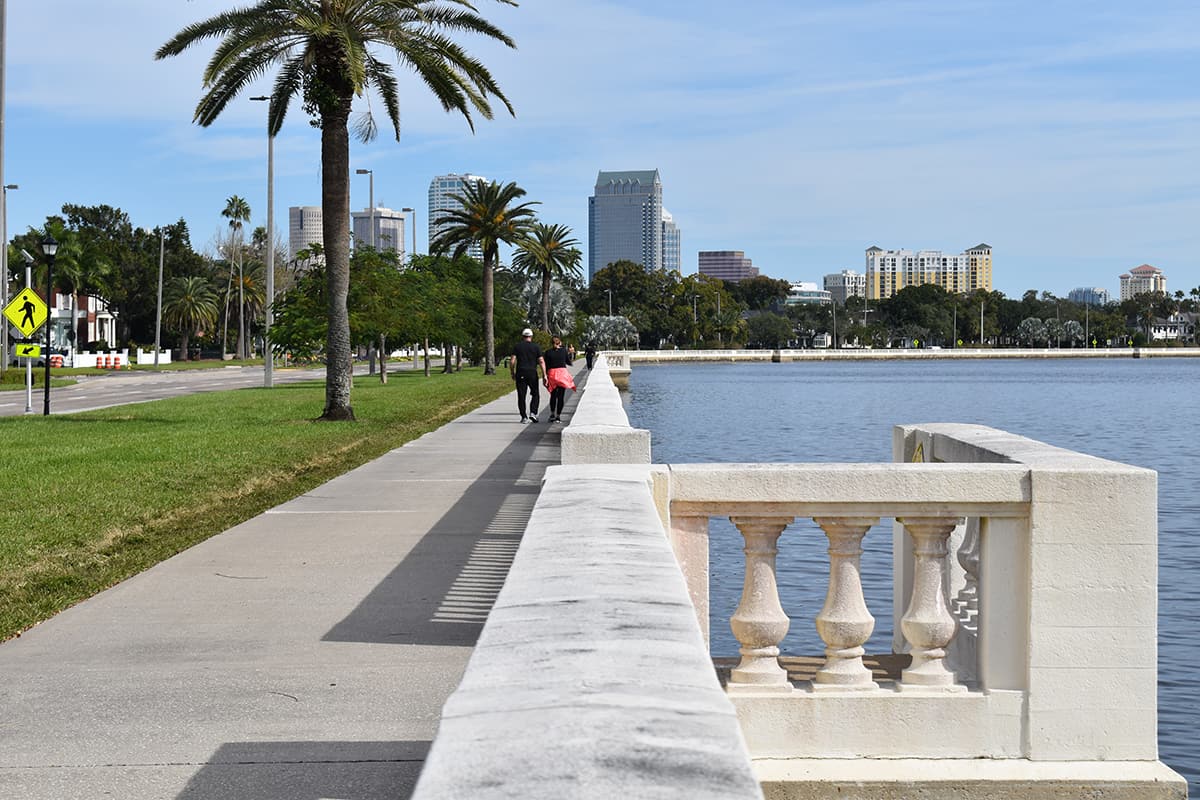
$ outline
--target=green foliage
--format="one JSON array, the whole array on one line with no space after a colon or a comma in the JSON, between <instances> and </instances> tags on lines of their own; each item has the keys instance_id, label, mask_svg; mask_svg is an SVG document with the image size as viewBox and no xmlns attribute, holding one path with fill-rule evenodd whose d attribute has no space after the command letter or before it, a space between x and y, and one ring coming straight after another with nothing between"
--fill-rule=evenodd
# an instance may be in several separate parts
<instances>
[{"instance_id":1,"label":"green foliage","mask_svg":"<svg viewBox=\"0 0 1200 800\"><path fill-rule=\"evenodd\" d=\"M765 348L781 348L786 346L793 336L793 327L787 318L771 312L761 312L747 319L747 329L748 344Z\"/></svg>"},{"instance_id":2,"label":"green foliage","mask_svg":"<svg viewBox=\"0 0 1200 800\"><path fill-rule=\"evenodd\" d=\"M782 307L791 290L791 282L760 275L740 281L723 281L725 289L733 299L750 310L764 310Z\"/></svg>"}]
</instances>

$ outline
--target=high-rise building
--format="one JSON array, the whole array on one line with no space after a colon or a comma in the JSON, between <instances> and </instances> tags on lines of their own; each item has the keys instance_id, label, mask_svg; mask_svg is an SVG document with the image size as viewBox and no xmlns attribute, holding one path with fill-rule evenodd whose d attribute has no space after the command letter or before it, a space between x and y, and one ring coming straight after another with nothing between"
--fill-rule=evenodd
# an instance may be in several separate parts
<instances>
[{"instance_id":1,"label":"high-rise building","mask_svg":"<svg viewBox=\"0 0 1200 800\"><path fill-rule=\"evenodd\" d=\"M402 261L406 258L405 249L405 228L406 218L403 212L384 207L376 206L373 214L370 208L352 213L352 227L355 246L364 245L373 246L377 251L396 250ZM374 224L374 237L372 237L372 224Z\"/></svg>"},{"instance_id":2,"label":"high-rise building","mask_svg":"<svg viewBox=\"0 0 1200 800\"><path fill-rule=\"evenodd\" d=\"M487 178L470 174L448 174L436 176L431 180L428 195L428 241L431 249L432 242L437 238L444 226L439 224L439 220L446 211L461 209L461 204L452 197L456 195L462 196L464 186L468 183L474 183L478 181L489 182ZM476 243L467 250L468 254L478 260L482 261L482 248Z\"/></svg>"},{"instance_id":3,"label":"high-rise building","mask_svg":"<svg viewBox=\"0 0 1200 800\"><path fill-rule=\"evenodd\" d=\"M759 270L752 265L752 260L746 257L744 251L699 251L698 256L698 270L700 274L728 281L739 281L759 275Z\"/></svg>"},{"instance_id":4,"label":"high-rise building","mask_svg":"<svg viewBox=\"0 0 1200 800\"><path fill-rule=\"evenodd\" d=\"M641 264L648 270L663 269L663 229L662 184L657 169L642 171L599 172L593 194L589 199L588 268L589 281L600 270L617 261L626 260Z\"/></svg>"},{"instance_id":5,"label":"high-rise building","mask_svg":"<svg viewBox=\"0 0 1200 800\"><path fill-rule=\"evenodd\" d=\"M845 304L847 298L852 296L865 297L866 293L866 276L851 270L844 270L839 273L828 274L823 277L823 284L825 291L829 292L832 299L839 304Z\"/></svg>"},{"instance_id":6,"label":"high-rise building","mask_svg":"<svg viewBox=\"0 0 1200 800\"><path fill-rule=\"evenodd\" d=\"M322 208L318 206L294 206L289 208L289 259L295 259L300 251L309 249L312 244L323 245Z\"/></svg>"},{"instance_id":7,"label":"high-rise building","mask_svg":"<svg viewBox=\"0 0 1200 800\"><path fill-rule=\"evenodd\" d=\"M666 271L681 272L681 235L672 215L664 207L662 215L662 268Z\"/></svg>"},{"instance_id":8,"label":"high-rise building","mask_svg":"<svg viewBox=\"0 0 1200 800\"><path fill-rule=\"evenodd\" d=\"M1128 273L1120 275L1120 300L1124 301L1132 298L1139 294L1150 293L1166 293L1167 289L1166 278L1162 271L1148 264L1143 264L1134 268Z\"/></svg>"},{"instance_id":9,"label":"high-rise building","mask_svg":"<svg viewBox=\"0 0 1200 800\"><path fill-rule=\"evenodd\" d=\"M1075 303L1096 306L1100 306L1107 305L1111 300L1110 294L1108 290L1100 287L1081 287L1071 290L1068 294L1068 300Z\"/></svg>"},{"instance_id":10,"label":"high-rise building","mask_svg":"<svg viewBox=\"0 0 1200 800\"><path fill-rule=\"evenodd\" d=\"M939 251L884 250L874 245L866 251L866 295L868 299L888 298L907 286L935 284L952 293L965 293L980 289L992 291L992 250L988 244L980 244L958 255L947 255Z\"/></svg>"}]
</instances>

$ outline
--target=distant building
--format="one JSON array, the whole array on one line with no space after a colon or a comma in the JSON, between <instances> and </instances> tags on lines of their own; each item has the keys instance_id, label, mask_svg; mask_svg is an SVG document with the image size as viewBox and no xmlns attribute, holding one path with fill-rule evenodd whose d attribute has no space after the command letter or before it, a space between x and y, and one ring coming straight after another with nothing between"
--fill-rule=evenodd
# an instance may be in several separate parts
<instances>
[{"instance_id":1,"label":"distant building","mask_svg":"<svg viewBox=\"0 0 1200 800\"><path fill-rule=\"evenodd\" d=\"M849 296L866 297L866 276L853 270L844 270L839 273L825 275L823 281L824 289L829 292L833 300L840 304L844 304Z\"/></svg>"},{"instance_id":2,"label":"distant building","mask_svg":"<svg viewBox=\"0 0 1200 800\"><path fill-rule=\"evenodd\" d=\"M352 227L355 246L364 245L373 246L377 251L396 250L402 262L405 258L405 229L406 217L403 212L384 207L376 206L373 214L370 208L352 213ZM374 227L374 235L372 238L372 223Z\"/></svg>"},{"instance_id":3,"label":"distant building","mask_svg":"<svg viewBox=\"0 0 1200 800\"><path fill-rule=\"evenodd\" d=\"M445 226L438 222L446 211L462 209L461 204L452 197L456 195L461 196L465 185L479 181L490 182L487 178L469 174L449 174L436 176L431 181L428 193L428 241L432 251L432 243L442 231ZM482 248L476 243L468 248L467 254L476 259L482 261Z\"/></svg>"},{"instance_id":4,"label":"distant building","mask_svg":"<svg viewBox=\"0 0 1200 800\"><path fill-rule=\"evenodd\" d=\"M320 206L294 206L289 208L289 259L296 259L299 252L303 250L308 250L312 244L323 245L322 210Z\"/></svg>"},{"instance_id":5,"label":"distant building","mask_svg":"<svg viewBox=\"0 0 1200 800\"><path fill-rule=\"evenodd\" d=\"M1132 298L1139 294L1150 293L1166 293L1167 289L1166 278L1162 271L1148 264L1143 264L1120 276L1120 300L1124 301Z\"/></svg>"},{"instance_id":6,"label":"distant building","mask_svg":"<svg viewBox=\"0 0 1200 800\"><path fill-rule=\"evenodd\" d=\"M1081 287L1071 290L1068 294L1068 300L1075 303L1096 306L1102 306L1108 304L1111 300L1110 294L1107 289L1099 287Z\"/></svg>"},{"instance_id":7,"label":"distant building","mask_svg":"<svg viewBox=\"0 0 1200 800\"><path fill-rule=\"evenodd\" d=\"M884 250L873 246L866 251L866 295L868 299L889 298L906 286L935 284L952 293L965 293L980 289L992 291L992 248L986 244L980 244L960 254L947 255L939 251Z\"/></svg>"},{"instance_id":8,"label":"distant building","mask_svg":"<svg viewBox=\"0 0 1200 800\"><path fill-rule=\"evenodd\" d=\"M698 256L698 272L709 277L735 282L759 276L759 270L753 266L751 259L745 257L744 251L731 251L699 251Z\"/></svg>"},{"instance_id":9,"label":"distant building","mask_svg":"<svg viewBox=\"0 0 1200 800\"><path fill-rule=\"evenodd\" d=\"M815 282L793 282L786 301L788 305L810 304L815 305L829 305L833 303L832 292L819 288Z\"/></svg>"},{"instance_id":10,"label":"distant building","mask_svg":"<svg viewBox=\"0 0 1200 800\"><path fill-rule=\"evenodd\" d=\"M648 270L663 269L663 187L657 169L640 171L600 171L588 206L588 272L589 282L597 272L617 261L625 260L641 264Z\"/></svg>"},{"instance_id":11,"label":"distant building","mask_svg":"<svg viewBox=\"0 0 1200 800\"><path fill-rule=\"evenodd\" d=\"M1198 314L1189 312L1176 312L1166 318L1155 318L1151 328L1151 340L1156 341L1166 341L1182 343L1191 343L1195 342L1196 327Z\"/></svg>"},{"instance_id":12,"label":"distant building","mask_svg":"<svg viewBox=\"0 0 1200 800\"><path fill-rule=\"evenodd\" d=\"M664 208L662 214L662 268L666 271L681 272L681 237L679 229L675 224L673 216Z\"/></svg>"}]
</instances>

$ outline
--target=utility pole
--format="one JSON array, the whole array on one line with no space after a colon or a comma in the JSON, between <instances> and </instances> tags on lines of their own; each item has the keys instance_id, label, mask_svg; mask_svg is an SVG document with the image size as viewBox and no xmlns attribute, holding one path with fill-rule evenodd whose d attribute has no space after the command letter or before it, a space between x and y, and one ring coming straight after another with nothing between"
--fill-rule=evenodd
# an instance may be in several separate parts
<instances>
[{"instance_id":1,"label":"utility pole","mask_svg":"<svg viewBox=\"0 0 1200 800\"><path fill-rule=\"evenodd\" d=\"M163 272L165 249L165 229L160 228L160 256L158 270L157 303L156 308L155 343L154 367L159 367L159 354L161 347L161 331L162 309L163 281Z\"/></svg>"}]
</instances>

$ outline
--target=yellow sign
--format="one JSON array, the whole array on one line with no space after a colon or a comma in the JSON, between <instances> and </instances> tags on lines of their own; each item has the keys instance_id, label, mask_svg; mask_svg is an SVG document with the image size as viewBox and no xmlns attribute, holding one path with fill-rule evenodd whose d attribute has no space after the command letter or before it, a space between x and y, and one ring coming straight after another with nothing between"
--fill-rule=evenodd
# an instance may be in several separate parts
<instances>
[{"instance_id":1,"label":"yellow sign","mask_svg":"<svg viewBox=\"0 0 1200 800\"><path fill-rule=\"evenodd\" d=\"M923 442L919 442L911 460L912 463L924 463L925 461Z\"/></svg>"},{"instance_id":2,"label":"yellow sign","mask_svg":"<svg viewBox=\"0 0 1200 800\"><path fill-rule=\"evenodd\" d=\"M29 288L25 288L13 298L3 311L4 316L28 338L46 322L48 315L48 309L44 301Z\"/></svg>"},{"instance_id":3,"label":"yellow sign","mask_svg":"<svg viewBox=\"0 0 1200 800\"><path fill-rule=\"evenodd\" d=\"M15 347L15 353L16 357L25 358L38 358L41 354L41 346L34 344L18 343Z\"/></svg>"}]
</instances>

